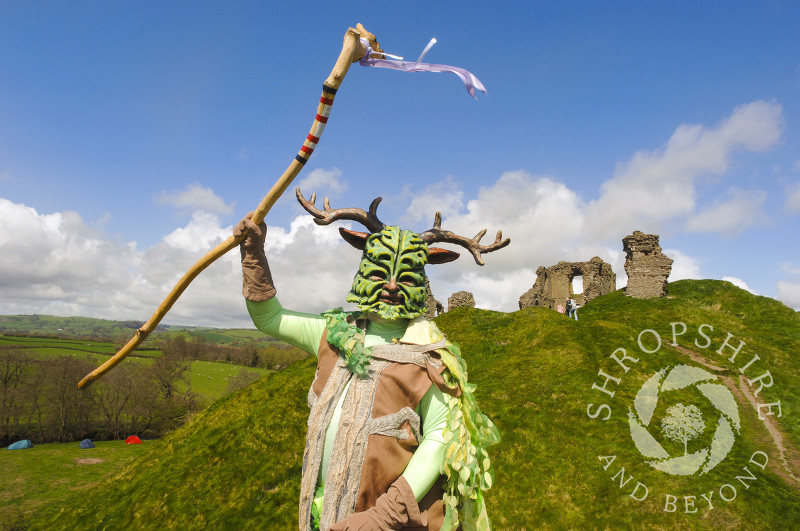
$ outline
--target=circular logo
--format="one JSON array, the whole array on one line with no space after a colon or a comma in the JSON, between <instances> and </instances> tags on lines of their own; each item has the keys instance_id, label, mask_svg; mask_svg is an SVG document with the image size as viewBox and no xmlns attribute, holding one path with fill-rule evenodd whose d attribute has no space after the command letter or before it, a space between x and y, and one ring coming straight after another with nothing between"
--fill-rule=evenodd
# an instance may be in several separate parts
<instances>
[{"instance_id":1,"label":"circular logo","mask_svg":"<svg viewBox=\"0 0 800 531\"><path fill-rule=\"evenodd\" d=\"M638 450L644 457L649 458L648 464L657 469L673 475L691 475L699 470L701 475L711 470L726 458L735 440L734 430L739 434L740 424L737 404L730 390L722 383L710 383L717 380L716 376L702 369L686 365L677 365L671 369L667 367L653 374L641 387L637 393L628 415L631 436ZM692 404L677 403L666 408L665 414L661 416L660 430L664 437L678 443L683 443L683 455L671 456L650 432L658 423L652 421L660 398L664 399L672 391L687 390L693 387L707 399L719 414L713 437L709 445L689 453L688 442L700 437L706 430L706 423L699 408Z\"/></svg>"}]
</instances>

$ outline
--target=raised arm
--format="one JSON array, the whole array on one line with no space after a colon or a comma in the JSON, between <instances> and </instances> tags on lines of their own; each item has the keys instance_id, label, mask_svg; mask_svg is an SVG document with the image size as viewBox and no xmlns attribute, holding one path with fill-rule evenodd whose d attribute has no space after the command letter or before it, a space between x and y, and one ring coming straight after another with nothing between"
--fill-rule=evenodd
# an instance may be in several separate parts
<instances>
[{"instance_id":1,"label":"raised arm","mask_svg":"<svg viewBox=\"0 0 800 531\"><path fill-rule=\"evenodd\" d=\"M248 234L240 245L243 276L242 292L247 301L248 312L257 328L266 334L275 337L300 348L316 356L326 323L325 318L320 315L303 313L286 310L275 297L276 293L264 247L267 229L265 224L257 225L251 220L249 214L234 227L233 235L237 237L242 234Z\"/></svg>"}]
</instances>

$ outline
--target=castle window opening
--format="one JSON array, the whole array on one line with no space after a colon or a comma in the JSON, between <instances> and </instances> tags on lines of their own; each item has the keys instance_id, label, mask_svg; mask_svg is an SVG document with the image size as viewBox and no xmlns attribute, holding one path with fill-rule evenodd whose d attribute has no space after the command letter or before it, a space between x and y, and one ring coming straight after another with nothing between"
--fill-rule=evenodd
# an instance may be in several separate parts
<instances>
[{"instance_id":1,"label":"castle window opening","mask_svg":"<svg viewBox=\"0 0 800 531\"><path fill-rule=\"evenodd\" d=\"M572 288L572 294L578 295L583 293L583 275L577 275L572 278L571 286Z\"/></svg>"}]
</instances>

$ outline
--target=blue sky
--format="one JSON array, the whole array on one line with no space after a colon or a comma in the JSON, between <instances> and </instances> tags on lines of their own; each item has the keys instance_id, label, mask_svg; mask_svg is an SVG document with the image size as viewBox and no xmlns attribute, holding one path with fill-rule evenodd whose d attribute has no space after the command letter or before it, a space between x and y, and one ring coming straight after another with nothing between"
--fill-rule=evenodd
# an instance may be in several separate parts
<instances>
[{"instance_id":1,"label":"blue sky","mask_svg":"<svg viewBox=\"0 0 800 531\"><path fill-rule=\"evenodd\" d=\"M480 307L513 311L519 296L533 284L537 266L598 256L611 263L624 286L622 238L636 230L659 233L664 251L675 260L672 278L725 278L800 309L800 255L796 244L800 213L800 8L795 2L689 2L653 3L459 2L349 3L330 9L323 3L258 2L0 2L0 312L147 319L177 278L201 255L230 232L230 226L255 206L292 159L311 125L322 82L336 60L346 28L360 22L377 35L385 50L414 60L432 36L439 40L425 60L468 68L489 90L474 102L454 75L400 72L353 66L338 95L322 141L296 183L338 205L367 207L372 198L382 195L381 220L420 231L430 228L435 210L443 210L445 227L470 236L483 227L512 237L512 246L487 257L484 269L467 260L429 270L439 300L460 289L472 290ZM358 263L358 254L339 242L336 230L312 227L290 192L269 214L268 250L282 302L288 307L315 312L342 303ZM231 255L200 277L164 321L224 326L246 323L235 256Z\"/></svg>"}]
</instances>

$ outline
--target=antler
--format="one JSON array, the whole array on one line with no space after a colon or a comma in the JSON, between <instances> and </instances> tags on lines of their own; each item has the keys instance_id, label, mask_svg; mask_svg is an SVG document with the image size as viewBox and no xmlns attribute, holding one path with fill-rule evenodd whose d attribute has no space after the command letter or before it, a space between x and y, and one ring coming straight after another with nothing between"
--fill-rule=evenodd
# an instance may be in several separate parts
<instances>
[{"instance_id":1,"label":"antler","mask_svg":"<svg viewBox=\"0 0 800 531\"><path fill-rule=\"evenodd\" d=\"M436 211L433 228L421 233L420 236L426 243L430 244L440 242L456 244L469 250L478 265L484 265L481 255L485 253L492 252L507 246L510 242L509 237L502 241L502 231L498 231L494 243L489 245L481 245L480 241L487 231L486 229L481 230L476 236L471 239L461 236L455 234L450 231L445 231L441 230L441 213Z\"/></svg>"},{"instance_id":2,"label":"antler","mask_svg":"<svg viewBox=\"0 0 800 531\"><path fill-rule=\"evenodd\" d=\"M376 214L377 208L382 199L380 196L374 199L370 205L368 213L362 209L356 208L330 209L329 198L325 197L322 211L315 207L316 194L312 193L310 201L305 199L299 187L296 190L296 195L298 200L305 210L311 214L314 218L314 222L319 225L328 225L333 222L341 219L355 221L360 223L370 230L371 233L380 232L386 225L379 220Z\"/></svg>"}]
</instances>

